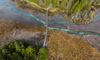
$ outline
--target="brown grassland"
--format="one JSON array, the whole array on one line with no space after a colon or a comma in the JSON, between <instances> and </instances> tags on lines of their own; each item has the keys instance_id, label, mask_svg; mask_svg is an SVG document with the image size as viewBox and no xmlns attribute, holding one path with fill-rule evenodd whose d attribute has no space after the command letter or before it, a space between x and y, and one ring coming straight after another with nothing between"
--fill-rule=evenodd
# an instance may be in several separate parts
<instances>
[{"instance_id":1,"label":"brown grassland","mask_svg":"<svg viewBox=\"0 0 100 60\"><path fill-rule=\"evenodd\" d=\"M48 57L47 55L47 60L100 60L100 52L96 51L95 48L92 47L84 41L80 40L72 35L69 35L62 31L56 30L49 30L48 33L47 44L46 42L47 46L47 53ZM45 28L42 26L35 25L29 24L27 22L27 24L19 22L9 21L11 20L0 19L0 47L2 46L1 42L3 41L4 36L8 34L14 29L16 30L17 29L25 31L34 32L32 33L37 32L45 32Z\"/></svg>"}]
</instances>

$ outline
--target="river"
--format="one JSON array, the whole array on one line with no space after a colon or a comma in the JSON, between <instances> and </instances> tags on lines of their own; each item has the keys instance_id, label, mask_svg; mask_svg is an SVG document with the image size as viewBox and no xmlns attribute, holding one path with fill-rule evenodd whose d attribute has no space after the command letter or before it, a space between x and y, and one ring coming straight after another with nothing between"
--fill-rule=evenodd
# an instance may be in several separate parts
<instances>
[{"instance_id":1,"label":"river","mask_svg":"<svg viewBox=\"0 0 100 60\"><path fill-rule=\"evenodd\" d=\"M19 21L24 22L37 24L41 26L43 26L43 23L42 23L38 21L34 18L32 16L21 14L23 13L19 13L13 10L7 6L0 2L0 19L3 18L10 20ZM100 33L100 18L96 19L95 21L91 22L90 23L85 25L83 24L79 25L75 24L71 24L63 23L62 24L56 23L49 24L49 27L54 27L58 28L67 29L78 32L93 32ZM87 38L87 35L86 38L88 39L83 38L85 39L82 38L85 36L81 36L80 40L81 39L82 39L85 41L91 41L89 40L92 36L92 41L91 39L92 43L88 43L95 46L99 46L96 48L99 49L100 52L100 48L98 47L100 47L100 43L98 42L100 42L99 38L100 38L99 36L92 35ZM53 16L51 17L50 15L48 21L49 19L49 22L57 21L55 22L65 22L65 19L64 21L63 16L57 14ZM11 3L9 0L1 0L3 1L11 6L17 10L27 13L30 13L28 12L16 7L16 2ZM45 21L45 19L46 17L41 13L37 14L34 14L34 16L44 21ZM95 13L95 17L99 16L100 15L100 11L98 8ZM96 42L93 41L97 40L96 41Z\"/></svg>"}]
</instances>

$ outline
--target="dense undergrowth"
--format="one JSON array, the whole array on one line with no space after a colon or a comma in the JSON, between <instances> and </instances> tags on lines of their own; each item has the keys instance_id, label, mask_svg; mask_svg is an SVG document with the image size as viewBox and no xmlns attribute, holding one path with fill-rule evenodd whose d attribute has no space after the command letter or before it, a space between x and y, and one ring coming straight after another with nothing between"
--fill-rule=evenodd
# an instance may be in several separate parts
<instances>
[{"instance_id":1,"label":"dense undergrowth","mask_svg":"<svg viewBox=\"0 0 100 60\"><path fill-rule=\"evenodd\" d=\"M17 41L19 40L14 40L13 42L9 42L8 45L3 45L2 49L0 51L0 60L38 60L36 59L41 60L45 60L47 56L47 52L46 48L42 48L38 46L37 47L33 47L29 45L26 41L22 39L23 40Z\"/></svg>"},{"instance_id":2,"label":"dense undergrowth","mask_svg":"<svg viewBox=\"0 0 100 60\"><path fill-rule=\"evenodd\" d=\"M18 4L17 3L17 7L24 7L25 9L25 5L27 8L31 9L33 7L33 8L37 8L36 11L38 11L38 10L43 12L44 14L45 10L42 9L49 7L47 6L50 6L49 13L50 15L55 14L59 14L63 15L65 20L69 22L73 22L78 24L82 23L86 23L86 24L90 22L91 20L92 19L93 19L95 11L95 7L92 6L97 6L95 5L99 6L100 1L98 0L16 0ZM32 7L29 6L29 7L27 7L28 5L27 4L27 3L31 5Z\"/></svg>"}]
</instances>

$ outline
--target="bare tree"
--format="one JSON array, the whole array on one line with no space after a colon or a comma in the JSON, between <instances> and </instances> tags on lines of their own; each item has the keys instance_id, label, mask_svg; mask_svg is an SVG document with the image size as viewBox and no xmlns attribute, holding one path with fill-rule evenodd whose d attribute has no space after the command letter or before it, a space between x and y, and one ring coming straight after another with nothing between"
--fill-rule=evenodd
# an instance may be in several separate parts
<instances>
[{"instance_id":1,"label":"bare tree","mask_svg":"<svg viewBox=\"0 0 100 60\"><path fill-rule=\"evenodd\" d=\"M46 13L46 29L45 38L43 46L44 48L46 46L46 42L48 33L48 11L50 7L48 7ZM49 6L50 6L50 5L49 4Z\"/></svg>"}]
</instances>

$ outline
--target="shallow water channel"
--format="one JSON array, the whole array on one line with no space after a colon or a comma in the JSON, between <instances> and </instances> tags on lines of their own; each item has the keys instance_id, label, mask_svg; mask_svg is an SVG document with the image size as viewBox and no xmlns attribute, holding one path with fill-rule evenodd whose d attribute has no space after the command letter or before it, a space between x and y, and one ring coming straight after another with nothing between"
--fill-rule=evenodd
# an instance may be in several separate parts
<instances>
[{"instance_id":1,"label":"shallow water channel","mask_svg":"<svg viewBox=\"0 0 100 60\"><path fill-rule=\"evenodd\" d=\"M41 26L43 26L43 24L35 19L35 18L32 17L27 15L23 15L22 13L19 13L13 10L4 4L0 2L0 19L3 18L10 20L18 21L32 23L37 24ZM93 32L100 33L100 18L96 19L95 21L88 23L90 24L83 25L85 24L80 25L74 24L63 23L59 24L60 23L55 23L49 24L49 27L54 27L58 28L67 29L74 31L81 32ZM51 16L53 17L49 16L49 22L57 21L58 22L65 22L65 20L63 20L63 16L57 14L53 16ZM16 7L16 2L11 3L9 0L1 0L3 1L11 6L17 10L21 11L25 13L28 13L28 11L25 11L21 9ZM34 16L44 21L45 21L45 17L46 19L45 15L44 15L41 13L37 14L34 14ZM90 37L94 37L93 36L95 37L91 39L95 40L96 38L97 40L98 41L95 43L96 42L92 42L92 43L89 44L93 45L93 43L95 44L94 45L94 47L97 42L99 44L98 45L98 47L100 47L100 43L99 42L100 42L99 38L100 36L95 36L94 35ZM100 11L98 8L95 14L95 18L96 17L100 15ZM88 38L86 39L84 40L86 41L90 39ZM100 52L100 48L98 48L99 50Z\"/></svg>"},{"instance_id":2,"label":"shallow water channel","mask_svg":"<svg viewBox=\"0 0 100 60\"><path fill-rule=\"evenodd\" d=\"M22 13L19 13L13 10L7 6L5 5L0 2L0 18L4 18L10 20L18 21L27 22L34 23L40 25L44 25L32 17L27 15L23 15ZM98 19L90 23L85 25L81 25L71 24L64 23L58 24L60 23L53 23L48 25L51 27L53 27L66 29L66 28L70 30L77 31L82 32L80 31L85 32L95 32L100 33L100 25L99 27L100 23L99 24L100 20L98 17ZM51 16L53 17L49 16L49 22L57 21L58 22L65 22L65 20L63 20L63 16L59 15L55 14L57 15ZM11 3L9 0L1 0L5 2L17 10L27 13L29 12L23 11L23 10L16 7L16 2ZM36 17L43 20L44 22L46 17L41 13L37 14L35 14ZM100 11L97 10L95 14L95 17L99 15L100 15Z\"/></svg>"}]
</instances>

